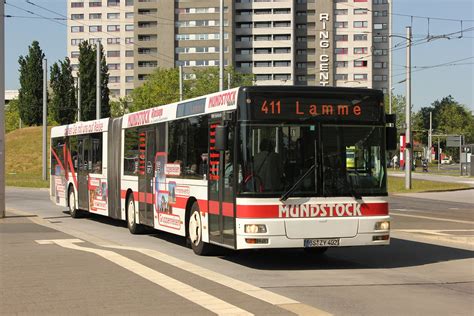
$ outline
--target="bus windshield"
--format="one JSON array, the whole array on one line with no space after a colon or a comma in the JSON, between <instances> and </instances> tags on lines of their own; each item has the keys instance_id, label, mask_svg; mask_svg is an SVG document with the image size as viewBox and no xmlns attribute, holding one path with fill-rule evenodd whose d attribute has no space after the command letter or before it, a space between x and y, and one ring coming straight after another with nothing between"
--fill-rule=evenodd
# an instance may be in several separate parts
<instances>
[{"instance_id":1,"label":"bus windshield","mask_svg":"<svg viewBox=\"0 0 474 316\"><path fill-rule=\"evenodd\" d=\"M298 183L297 187L291 190L291 196L319 196L376 195L385 194L385 170L383 152L383 127L369 126L323 125L319 130L318 125L300 124L277 125L267 124L251 124L243 123L240 128L241 138L241 152L239 164L242 170L239 178L241 194L259 194L271 196L280 196ZM320 180L318 174L323 174Z\"/></svg>"},{"instance_id":2,"label":"bus windshield","mask_svg":"<svg viewBox=\"0 0 474 316\"><path fill-rule=\"evenodd\" d=\"M242 192L250 193L279 194L286 191L296 183L315 163L317 134L315 125L265 125L241 124L242 153L241 157L242 175L241 188ZM295 190L293 194L315 195L317 183L316 171L307 175Z\"/></svg>"}]
</instances>

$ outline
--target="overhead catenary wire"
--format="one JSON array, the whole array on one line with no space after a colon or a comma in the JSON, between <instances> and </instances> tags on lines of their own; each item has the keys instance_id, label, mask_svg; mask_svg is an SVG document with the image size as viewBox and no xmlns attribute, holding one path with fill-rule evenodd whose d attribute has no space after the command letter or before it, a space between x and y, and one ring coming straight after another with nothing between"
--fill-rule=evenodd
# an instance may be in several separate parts
<instances>
[{"instance_id":1,"label":"overhead catenary wire","mask_svg":"<svg viewBox=\"0 0 474 316\"><path fill-rule=\"evenodd\" d=\"M459 31L445 34L431 36L428 38L422 38L418 40L412 40L411 46L421 45L437 39L445 38L457 34L462 34L457 38L467 38L463 36L464 32L472 31L474 28L467 28ZM71 19L62 14L39 5L29 0L26 0L27 3L62 17L61 20L70 20L86 26L91 26L90 24L84 23L74 19ZM46 17L36 13L5 2L9 5L29 13L33 15L37 15L38 17L57 22L55 18ZM164 54L156 55L152 53L148 53L149 56L155 57L158 59L166 60L165 57L174 62L175 61L174 57L168 56ZM394 51L407 48L407 44L399 47L404 42L402 42L389 49L389 51ZM375 54L370 54L362 56L346 61L349 62L356 61L373 56ZM135 43L130 43L124 44L118 43L118 45L128 48L130 46L143 47ZM388 33L384 33L377 31L379 32L361 32L364 34L376 34L382 36L388 36ZM418 18L428 18L438 20L453 20L451 19L445 19L433 17L426 17L414 16ZM115 34L103 31L98 32L99 33L107 34L116 38L120 38ZM463 21L468 21L470 20L455 20L461 22L461 26L463 25ZM85 32L89 34L94 35L95 32ZM110 23L116 23L116 20L111 20ZM360 8L348 4L344 4L356 8ZM172 21L171 19L159 18L165 20ZM362 33L359 31L350 31L356 33ZM127 12L127 11L119 8L120 11ZM215 28L209 27L207 28L215 30ZM412 15L403 15L407 17ZM63 23L59 23L63 25L67 25ZM336 28L333 32L337 32ZM393 33L391 34L395 35L398 33ZM159 17L155 16L158 20ZM370 9L364 8L370 11ZM350 33L347 30L346 33ZM273 42L279 42L277 40Z\"/></svg>"}]
</instances>

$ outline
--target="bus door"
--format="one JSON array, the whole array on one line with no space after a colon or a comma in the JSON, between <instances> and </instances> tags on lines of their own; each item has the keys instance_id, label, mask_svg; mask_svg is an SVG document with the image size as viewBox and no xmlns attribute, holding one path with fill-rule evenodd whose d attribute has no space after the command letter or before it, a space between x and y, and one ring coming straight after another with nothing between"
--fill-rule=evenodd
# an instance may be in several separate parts
<instances>
[{"instance_id":1,"label":"bus door","mask_svg":"<svg viewBox=\"0 0 474 316\"><path fill-rule=\"evenodd\" d=\"M229 126L228 150L224 152L219 152L214 149L215 139L215 130L216 126L222 124L222 120L212 120L209 124L209 157L208 200L210 241L235 248L235 211L234 188L236 181L236 176L234 172L234 143L233 130Z\"/></svg>"},{"instance_id":2,"label":"bus door","mask_svg":"<svg viewBox=\"0 0 474 316\"><path fill-rule=\"evenodd\" d=\"M139 130L139 184L139 218L141 223L151 226L153 226L153 206L154 208L153 199L153 178L154 174L155 144L156 143L155 130L149 128L147 129Z\"/></svg>"},{"instance_id":3,"label":"bus door","mask_svg":"<svg viewBox=\"0 0 474 316\"><path fill-rule=\"evenodd\" d=\"M78 205L79 209L89 210L89 204L88 179L89 173L92 168L91 154L90 145L90 139L88 135L84 135L82 136L78 136L78 166L77 181L78 201Z\"/></svg>"}]
</instances>

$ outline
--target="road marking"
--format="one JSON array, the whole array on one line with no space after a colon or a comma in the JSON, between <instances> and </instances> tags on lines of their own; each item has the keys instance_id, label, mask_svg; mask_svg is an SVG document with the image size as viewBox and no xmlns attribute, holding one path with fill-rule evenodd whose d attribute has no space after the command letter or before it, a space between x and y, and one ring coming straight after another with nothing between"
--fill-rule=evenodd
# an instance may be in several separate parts
<instances>
[{"instance_id":1,"label":"road marking","mask_svg":"<svg viewBox=\"0 0 474 316\"><path fill-rule=\"evenodd\" d=\"M416 218L427 219L437 221L441 221L458 223L467 224L474 224L474 221L470 221L458 220L442 218L426 216L416 215L406 214L396 213L390 212L390 215L405 217L411 217Z\"/></svg>"},{"instance_id":2,"label":"road marking","mask_svg":"<svg viewBox=\"0 0 474 316\"><path fill-rule=\"evenodd\" d=\"M295 312L299 315L332 315L324 311L308 305L300 303L300 302L261 288L252 285L201 267L154 250L141 248L101 244L98 245L103 247L115 249L136 251L173 266L179 268L203 278L230 288L247 295L292 312Z\"/></svg>"},{"instance_id":3,"label":"road marking","mask_svg":"<svg viewBox=\"0 0 474 316\"><path fill-rule=\"evenodd\" d=\"M198 276L220 284L247 295L281 308L300 315L305 315L328 316L332 314L314 307L272 292L232 278L173 257L155 250L133 247L122 246L94 236L90 234L52 224L49 222L40 218L30 218L28 219L40 225L45 226L82 239L98 246L106 248L129 250L140 252L153 258L169 264L175 267L194 274ZM10 209L18 213L25 213L23 211Z\"/></svg>"},{"instance_id":4,"label":"road marking","mask_svg":"<svg viewBox=\"0 0 474 316\"><path fill-rule=\"evenodd\" d=\"M437 235L442 236L463 237L465 236L463 235L455 235L445 232L474 232L474 229L443 229L439 230L415 229L394 229L393 231L405 232L414 233L421 233ZM474 237L474 236L470 235L467 236L470 237Z\"/></svg>"},{"instance_id":5,"label":"road marking","mask_svg":"<svg viewBox=\"0 0 474 316\"><path fill-rule=\"evenodd\" d=\"M450 235L446 234L436 231L425 230L407 229L398 229L396 230L392 230L392 236L397 238L406 239L406 233L411 237L407 240L418 240L415 238L419 238L424 242L429 240L446 242L450 243L454 243L458 245L462 245L462 249L467 249L471 251L473 250L474 242L474 236Z\"/></svg>"},{"instance_id":6,"label":"road marking","mask_svg":"<svg viewBox=\"0 0 474 316\"><path fill-rule=\"evenodd\" d=\"M48 244L56 244L62 247L70 249L93 253L102 257L140 276L202 307L210 311L219 315L254 315L246 311L213 296L192 287L184 283L174 279L132 260L112 251L78 246L76 243L84 242L79 239L59 239L55 240L37 240L36 242L43 245Z\"/></svg>"}]
</instances>

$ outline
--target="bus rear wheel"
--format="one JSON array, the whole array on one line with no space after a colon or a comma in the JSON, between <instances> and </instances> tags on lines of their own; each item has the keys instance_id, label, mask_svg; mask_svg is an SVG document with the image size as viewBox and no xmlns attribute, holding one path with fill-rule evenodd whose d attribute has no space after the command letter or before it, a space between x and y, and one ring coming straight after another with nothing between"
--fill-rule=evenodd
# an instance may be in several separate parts
<instances>
[{"instance_id":1,"label":"bus rear wheel","mask_svg":"<svg viewBox=\"0 0 474 316\"><path fill-rule=\"evenodd\" d=\"M211 245L207 243L203 242L202 237L203 231L202 226L202 222L199 207L196 201L192 206L188 223L188 237L192 248L195 254L200 255L207 255L211 253Z\"/></svg>"},{"instance_id":2,"label":"bus rear wheel","mask_svg":"<svg viewBox=\"0 0 474 316\"><path fill-rule=\"evenodd\" d=\"M82 213L81 211L76 208L76 201L74 189L73 187L70 187L68 195L68 206L71 218L77 218L81 217Z\"/></svg>"},{"instance_id":3,"label":"bus rear wheel","mask_svg":"<svg viewBox=\"0 0 474 316\"><path fill-rule=\"evenodd\" d=\"M132 194L130 194L127 200L127 224L129 231L133 234L139 234L143 232L143 228L142 225L136 223L136 210L134 200Z\"/></svg>"}]
</instances>

